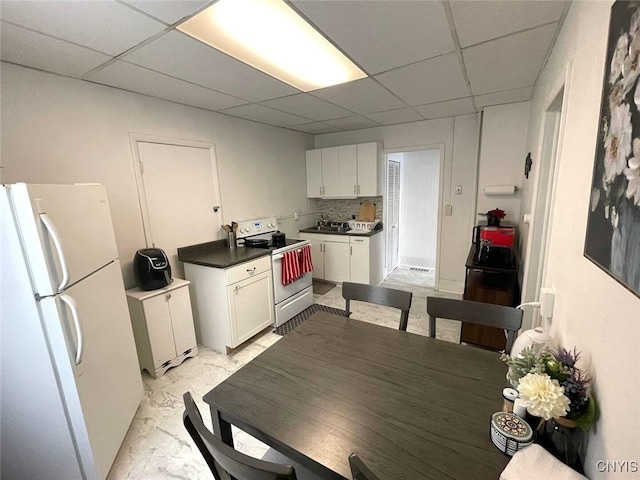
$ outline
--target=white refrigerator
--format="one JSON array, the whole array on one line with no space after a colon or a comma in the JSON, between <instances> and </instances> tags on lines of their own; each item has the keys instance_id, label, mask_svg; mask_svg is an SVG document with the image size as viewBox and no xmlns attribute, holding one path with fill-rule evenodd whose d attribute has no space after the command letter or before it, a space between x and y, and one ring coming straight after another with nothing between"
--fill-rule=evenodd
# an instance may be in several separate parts
<instances>
[{"instance_id":1,"label":"white refrigerator","mask_svg":"<svg viewBox=\"0 0 640 480\"><path fill-rule=\"evenodd\" d=\"M120 267L106 189L100 185L52 185L15 184L3 186L0 192L1 253L0 262L1 360L0 393L1 479L105 479L124 438L142 398L143 388Z\"/></svg>"}]
</instances>

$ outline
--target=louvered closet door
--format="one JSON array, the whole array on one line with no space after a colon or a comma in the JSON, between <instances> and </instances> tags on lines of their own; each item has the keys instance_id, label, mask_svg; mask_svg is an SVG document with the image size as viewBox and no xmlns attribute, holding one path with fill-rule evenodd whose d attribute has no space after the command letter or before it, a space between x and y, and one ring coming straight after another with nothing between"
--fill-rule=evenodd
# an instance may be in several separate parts
<instances>
[{"instance_id":1,"label":"louvered closet door","mask_svg":"<svg viewBox=\"0 0 640 480\"><path fill-rule=\"evenodd\" d=\"M399 218L400 196L400 162L388 160L387 191L387 203L386 208L388 213L387 220L389 224L387 231L387 253L386 257L387 261L386 269L388 274L397 266L398 262L399 238Z\"/></svg>"}]
</instances>

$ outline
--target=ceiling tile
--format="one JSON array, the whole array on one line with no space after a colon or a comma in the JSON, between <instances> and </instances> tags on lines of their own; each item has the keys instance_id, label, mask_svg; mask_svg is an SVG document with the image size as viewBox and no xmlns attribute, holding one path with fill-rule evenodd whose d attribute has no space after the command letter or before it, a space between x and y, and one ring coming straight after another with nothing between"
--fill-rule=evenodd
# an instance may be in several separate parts
<instances>
[{"instance_id":1,"label":"ceiling tile","mask_svg":"<svg viewBox=\"0 0 640 480\"><path fill-rule=\"evenodd\" d=\"M212 110L217 110L240 105L247 102L200 86L195 85L122 61L118 61L89 76L88 80L107 85L180 103Z\"/></svg>"},{"instance_id":2,"label":"ceiling tile","mask_svg":"<svg viewBox=\"0 0 640 480\"><path fill-rule=\"evenodd\" d=\"M424 120L413 108L401 108L403 109L398 109L382 112L367 114L366 117L382 125L390 125L415 121Z\"/></svg>"},{"instance_id":3,"label":"ceiling tile","mask_svg":"<svg viewBox=\"0 0 640 480\"><path fill-rule=\"evenodd\" d=\"M376 76L375 78L410 105L424 104L444 100L459 98L470 94L457 54L452 53L396 69Z\"/></svg>"},{"instance_id":4,"label":"ceiling tile","mask_svg":"<svg viewBox=\"0 0 640 480\"><path fill-rule=\"evenodd\" d=\"M465 98L442 102L435 103L414 107L423 117L428 119L448 117L471 114L477 112L470 97Z\"/></svg>"},{"instance_id":5,"label":"ceiling tile","mask_svg":"<svg viewBox=\"0 0 640 480\"><path fill-rule=\"evenodd\" d=\"M2 21L0 31L0 56L1 60L73 77L80 77L87 72L110 59L107 55L48 36L6 23Z\"/></svg>"},{"instance_id":6,"label":"ceiling tile","mask_svg":"<svg viewBox=\"0 0 640 480\"><path fill-rule=\"evenodd\" d=\"M157 18L170 25L172 25L178 21L190 15L209 2L209 0L121 0L126 3Z\"/></svg>"},{"instance_id":7,"label":"ceiling tile","mask_svg":"<svg viewBox=\"0 0 640 480\"><path fill-rule=\"evenodd\" d=\"M473 94L477 95L534 85L539 71L545 61L558 24L552 24L523 32L464 49L462 53Z\"/></svg>"},{"instance_id":8,"label":"ceiling tile","mask_svg":"<svg viewBox=\"0 0 640 480\"><path fill-rule=\"evenodd\" d=\"M305 1L293 1L294 6L338 45L349 56L370 74L374 74L393 68L450 52L455 48L442 2L428 1L414 2L364 1Z\"/></svg>"},{"instance_id":9,"label":"ceiling tile","mask_svg":"<svg viewBox=\"0 0 640 480\"><path fill-rule=\"evenodd\" d=\"M309 119L304 118L257 104L252 104L226 109L219 112L242 118L284 127L298 124L308 123Z\"/></svg>"},{"instance_id":10,"label":"ceiling tile","mask_svg":"<svg viewBox=\"0 0 640 480\"><path fill-rule=\"evenodd\" d=\"M486 106L497 105L527 101L531 99L533 88L531 87L521 88L475 96L474 99L476 105L479 109Z\"/></svg>"},{"instance_id":11,"label":"ceiling tile","mask_svg":"<svg viewBox=\"0 0 640 480\"><path fill-rule=\"evenodd\" d=\"M462 48L547 23L559 21L565 9L569 6L570 2L564 1L524 1L520 0L498 1L473 1L451 1L450 6L460 44Z\"/></svg>"},{"instance_id":12,"label":"ceiling tile","mask_svg":"<svg viewBox=\"0 0 640 480\"><path fill-rule=\"evenodd\" d=\"M335 119L324 121L328 124L345 130L367 128L380 126L377 123L369 119L359 116L352 116L338 119Z\"/></svg>"},{"instance_id":13,"label":"ceiling tile","mask_svg":"<svg viewBox=\"0 0 640 480\"><path fill-rule=\"evenodd\" d=\"M162 31L167 26L124 5L111 1L6 1L2 0L2 18L6 21L108 54L117 55L133 47L149 37Z\"/></svg>"},{"instance_id":14,"label":"ceiling tile","mask_svg":"<svg viewBox=\"0 0 640 480\"><path fill-rule=\"evenodd\" d=\"M313 95L324 99L332 103L361 114L364 114L406 107L404 103L375 82L367 78L328 88L314 91Z\"/></svg>"},{"instance_id":15,"label":"ceiling tile","mask_svg":"<svg viewBox=\"0 0 640 480\"><path fill-rule=\"evenodd\" d=\"M299 94L262 102L263 105L281 110L315 120L323 120L348 116L353 113L308 94Z\"/></svg>"},{"instance_id":16,"label":"ceiling tile","mask_svg":"<svg viewBox=\"0 0 640 480\"><path fill-rule=\"evenodd\" d=\"M172 31L121 58L125 60L180 79L251 101L260 101L300 92L293 88L188 36L177 31Z\"/></svg>"},{"instance_id":17,"label":"ceiling tile","mask_svg":"<svg viewBox=\"0 0 640 480\"><path fill-rule=\"evenodd\" d=\"M317 135L318 134L323 134L336 132L341 131L341 129L319 122L314 122L298 125L293 125L288 127L288 128L306 133Z\"/></svg>"}]
</instances>

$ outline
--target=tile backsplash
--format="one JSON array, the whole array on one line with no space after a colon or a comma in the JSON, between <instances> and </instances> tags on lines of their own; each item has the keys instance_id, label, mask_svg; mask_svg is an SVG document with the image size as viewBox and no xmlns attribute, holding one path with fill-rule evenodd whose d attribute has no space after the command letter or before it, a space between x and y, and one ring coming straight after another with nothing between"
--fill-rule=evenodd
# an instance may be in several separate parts
<instances>
[{"instance_id":1,"label":"tile backsplash","mask_svg":"<svg viewBox=\"0 0 640 480\"><path fill-rule=\"evenodd\" d=\"M377 196L375 197L365 197L353 199L316 199L316 207L318 219L322 216L331 221L346 221L351 220L354 215L357 217L359 211L360 203L366 201L370 201L376 205L376 210L375 219L382 221L383 217L383 196Z\"/></svg>"}]
</instances>

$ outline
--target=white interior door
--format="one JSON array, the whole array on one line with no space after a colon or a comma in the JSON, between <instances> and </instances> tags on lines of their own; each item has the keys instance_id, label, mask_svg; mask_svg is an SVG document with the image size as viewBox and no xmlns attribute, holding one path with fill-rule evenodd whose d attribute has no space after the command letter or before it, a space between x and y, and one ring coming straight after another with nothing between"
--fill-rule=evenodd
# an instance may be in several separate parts
<instances>
[{"instance_id":1,"label":"white interior door","mask_svg":"<svg viewBox=\"0 0 640 480\"><path fill-rule=\"evenodd\" d=\"M217 172L212 146L195 146L139 141L137 142L144 195L141 195L142 210L147 219L147 229L146 234L147 246L164 249L168 257L172 268L172 275L177 278L184 278L184 270L182 265L177 259L177 248L190 245L212 241L221 238L220 228L219 195Z\"/></svg>"},{"instance_id":2,"label":"white interior door","mask_svg":"<svg viewBox=\"0 0 640 480\"><path fill-rule=\"evenodd\" d=\"M398 264L399 240L400 187L400 162L388 159L387 192L386 200L387 222L389 226L387 229L387 244L386 267L386 273L388 274L394 270Z\"/></svg>"}]
</instances>

